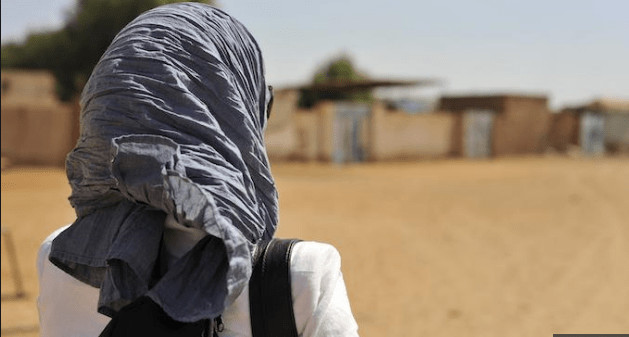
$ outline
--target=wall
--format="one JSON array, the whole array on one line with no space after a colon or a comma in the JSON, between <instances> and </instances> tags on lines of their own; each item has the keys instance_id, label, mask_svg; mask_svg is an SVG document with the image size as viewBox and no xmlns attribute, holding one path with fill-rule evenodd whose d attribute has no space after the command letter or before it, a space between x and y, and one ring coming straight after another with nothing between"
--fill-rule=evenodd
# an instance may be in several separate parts
<instances>
[{"instance_id":1,"label":"wall","mask_svg":"<svg viewBox=\"0 0 629 337\"><path fill-rule=\"evenodd\" d=\"M562 152L568 150L571 145L578 145L578 129L579 131L578 115L573 111L564 110L558 113L551 114L548 135L548 146L553 149Z\"/></svg>"},{"instance_id":2,"label":"wall","mask_svg":"<svg viewBox=\"0 0 629 337\"><path fill-rule=\"evenodd\" d=\"M273 110L265 136L265 142L269 158L276 161L293 160L316 161L314 160L332 161L333 137L334 106L333 102L321 102L311 109L298 109L296 104L298 96L292 95L291 96L281 97L276 96L282 103L284 107L277 111L274 104Z\"/></svg>"},{"instance_id":3,"label":"wall","mask_svg":"<svg viewBox=\"0 0 629 337\"><path fill-rule=\"evenodd\" d=\"M333 131L335 115L335 106L334 102L324 101L316 105L314 113L318 115L317 122L317 159L323 161L329 162L333 160L334 144L334 136Z\"/></svg>"},{"instance_id":4,"label":"wall","mask_svg":"<svg viewBox=\"0 0 629 337\"><path fill-rule=\"evenodd\" d=\"M55 81L53 76L47 71L32 71L22 70L2 69L1 75L2 91L2 102L14 105L29 105L54 106L59 103L55 93Z\"/></svg>"},{"instance_id":5,"label":"wall","mask_svg":"<svg viewBox=\"0 0 629 337\"><path fill-rule=\"evenodd\" d=\"M416 159L449 156L453 150L452 135L458 115L437 112L428 114L411 115L401 111L391 110L386 110L383 104L375 103L372 108L371 114L361 136L364 144L368 160L393 160ZM336 109L335 102L321 102L310 110L298 109L288 117L283 117L278 121L273 114L266 135L266 144L269 157L273 160L333 161L335 147L334 140L334 128Z\"/></svg>"},{"instance_id":6,"label":"wall","mask_svg":"<svg viewBox=\"0 0 629 337\"><path fill-rule=\"evenodd\" d=\"M605 145L608 150L612 152L629 152L629 113L607 113L605 116Z\"/></svg>"},{"instance_id":7,"label":"wall","mask_svg":"<svg viewBox=\"0 0 629 337\"><path fill-rule=\"evenodd\" d=\"M502 113L496 115L494 122L493 145L492 149L495 156L518 154L541 153L546 149L547 141L547 135L550 124L550 112L547 106L547 98L525 97L509 96L505 98L504 109Z\"/></svg>"},{"instance_id":8,"label":"wall","mask_svg":"<svg viewBox=\"0 0 629 337\"><path fill-rule=\"evenodd\" d=\"M369 140L368 156L369 160L387 160L416 159L448 156L452 151L452 135L455 125L455 116L447 113L433 113L413 115L401 111L387 110L380 104L374 104L372 111L371 124Z\"/></svg>"},{"instance_id":9,"label":"wall","mask_svg":"<svg viewBox=\"0 0 629 337\"><path fill-rule=\"evenodd\" d=\"M70 108L66 106L12 106L3 102L1 116L1 133L2 155L14 164L29 164L63 166L65 161L65 157L75 144L71 137L74 119Z\"/></svg>"},{"instance_id":10,"label":"wall","mask_svg":"<svg viewBox=\"0 0 629 337\"><path fill-rule=\"evenodd\" d=\"M310 161L317 160L320 152L320 143L319 139L320 135L319 128L319 120L322 118L314 111L301 109L296 111L294 118L296 126L296 130L297 142L292 159Z\"/></svg>"},{"instance_id":11,"label":"wall","mask_svg":"<svg viewBox=\"0 0 629 337\"><path fill-rule=\"evenodd\" d=\"M276 90L274 93L274 102L265 132L265 143L268 155L271 160L285 160L291 158L294 154L298 139L296 127L294 119L294 111L298 97L298 92L289 90Z\"/></svg>"},{"instance_id":12,"label":"wall","mask_svg":"<svg viewBox=\"0 0 629 337\"><path fill-rule=\"evenodd\" d=\"M62 166L65 161L65 157L75 144L78 126L78 114L73 106L60 103L55 96L54 87L54 79L49 73L40 71L28 71L2 70L1 131L2 157L14 164L29 164Z\"/></svg>"}]
</instances>

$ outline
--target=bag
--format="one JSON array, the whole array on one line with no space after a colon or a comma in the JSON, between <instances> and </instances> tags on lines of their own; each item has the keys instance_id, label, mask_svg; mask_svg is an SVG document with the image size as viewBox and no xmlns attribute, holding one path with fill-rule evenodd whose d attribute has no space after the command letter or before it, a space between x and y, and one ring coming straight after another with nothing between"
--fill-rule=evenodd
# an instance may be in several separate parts
<instances>
[{"instance_id":1,"label":"bag","mask_svg":"<svg viewBox=\"0 0 629 337\"><path fill-rule=\"evenodd\" d=\"M260 245L254 255L254 268L249 284L249 297L252 332L254 337L298 337L293 308L290 274L290 258L294 244L300 241L296 239L273 239L267 243Z\"/></svg>"}]
</instances>

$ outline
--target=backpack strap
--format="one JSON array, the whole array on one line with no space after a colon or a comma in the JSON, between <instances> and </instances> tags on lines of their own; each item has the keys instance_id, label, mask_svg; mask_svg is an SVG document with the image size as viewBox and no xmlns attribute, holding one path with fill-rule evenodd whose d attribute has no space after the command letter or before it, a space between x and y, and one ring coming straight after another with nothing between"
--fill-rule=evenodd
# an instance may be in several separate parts
<instances>
[{"instance_id":1,"label":"backpack strap","mask_svg":"<svg viewBox=\"0 0 629 337\"><path fill-rule=\"evenodd\" d=\"M294 244L300 241L296 239L272 239L271 241L260 244L254 255L254 265L252 274L249 284L249 296L252 332L254 337L298 337L293 308L290 278L290 257Z\"/></svg>"}]
</instances>

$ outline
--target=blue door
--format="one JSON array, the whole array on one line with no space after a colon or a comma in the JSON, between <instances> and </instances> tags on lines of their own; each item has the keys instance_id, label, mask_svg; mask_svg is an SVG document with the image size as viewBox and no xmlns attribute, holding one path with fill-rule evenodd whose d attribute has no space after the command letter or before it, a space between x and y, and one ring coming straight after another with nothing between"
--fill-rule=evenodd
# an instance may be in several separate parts
<instances>
[{"instance_id":1,"label":"blue door","mask_svg":"<svg viewBox=\"0 0 629 337\"><path fill-rule=\"evenodd\" d=\"M593 155L603 154L605 150L605 126L604 115L599 113L586 112L581 115L580 136L580 143L582 151L586 154Z\"/></svg>"},{"instance_id":2,"label":"blue door","mask_svg":"<svg viewBox=\"0 0 629 337\"><path fill-rule=\"evenodd\" d=\"M333 160L335 163L354 162L359 162L365 160L366 155L363 132L367 124L367 119L371 108L368 104L344 102L342 103L337 103L335 109L335 115L333 129Z\"/></svg>"},{"instance_id":3,"label":"blue door","mask_svg":"<svg viewBox=\"0 0 629 337\"><path fill-rule=\"evenodd\" d=\"M472 158L486 158L491 156L492 137L494 114L492 110L467 110L463 116L463 149L465 157Z\"/></svg>"}]
</instances>

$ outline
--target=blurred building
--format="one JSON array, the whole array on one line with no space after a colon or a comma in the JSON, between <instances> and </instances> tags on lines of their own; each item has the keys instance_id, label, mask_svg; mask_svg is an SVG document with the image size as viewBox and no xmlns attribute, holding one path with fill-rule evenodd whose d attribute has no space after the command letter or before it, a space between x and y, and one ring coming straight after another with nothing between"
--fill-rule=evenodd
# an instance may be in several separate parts
<instances>
[{"instance_id":1,"label":"blurred building","mask_svg":"<svg viewBox=\"0 0 629 337\"><path fill-rule=\"evenodd\" d=\"M324 101L309 109L295 109L292 114L283 116L279 121L272 117L266 134L267 150L271 159L280 160L322 161L338 163L389 160L408 160L449 156L453 150L451 142L454 123L453 115L438 113L410 114L403 110L394 109L382 102L377 101L372 104L361 103Z\"/></svg>"},{"instance_id":2,"label":"blurred building","mask_svg":"<svg viewBox=\"0 0 629 337\"><path fill-rule=\"evenodd\" d=\"M629 100L607 99L598 99L584 105L566 108L553 116L549 136L550 147L562 151L571 146L578 146L585 155L599 155L605 153L629 152Z\"/></svg>"},{"instance_id":3,"label":"blurred building","mask_svg":"<svg viewBox=\"0 0 629 337\"><path fill-rule=\"evenodd\" d=\"M1 74L1 150L3 159L15 164L52 165L63 165L66 155L75 144L78 134L78 114L72 105L59 102L55 93L55 80L49 72L41 71L8 70L3 69Z\"/></svg>"},{"instance_id":4,"label":"blurred building","mask_svg":"<svg viewBox=\"0 0 629 337\"><path fill-rule=\"evenodd\" d=\"M449 96L440 98L439 110L448 111L455 114L455 125L453 133L453 154L457 156L476 157L483 157L542 153L546 148L550 117L550 111L547 104L547 98L543 96L511 95L463 96Z\"/></svg>"},{"instance_id":5,"label":"blurred building","mask_svg":"<svg viewBox=\"0 0 629 337\"><path fill-rule=\"evenodd\" d=\"M598 100L586 105L564 109L559 113L550 113L545 96L509 95L445 96L431 110L410 108L403 104L392 104L390 100L378 100L368 103L322 101L310 109L298 108L301 87L276 89L272 114L265 132L265 140L269 157L273 160L321 161L338 163L367 161L410 160L459 156L474 158L541 153L550 148L562 152L578 146L586 154L596 154L612 152L629 152L629 102L618 100ZM3 167L7 161L17 164L63 165L66 156L78 139L79 111L77 104L65 104L58 101L55 94L55 80L48 72L39 71L2 70L2 149ZM326 86L318 85L317 90L348 90L390 85L413 85L419 82L372 81L357 84Z\"/></svg>"},{"instance_id":6,"label":"blurred building","mask_svg":"<svg viewBox=\"0 0 629 337\"><path fill-rule=\"evenodd\" d=\"M433 111L419 114L404 107L393 104L389 101L375 101L371 103L360 103L345 101L323 101L309 109L297 108L300 86L277 91L271 119L266 134L267 150L271 159L278 160L316 160L340 163L385 160L401 160L448 156L452 153L451 143L453 124L453 116L446 114L438 114ZM393 81L379 80L356 83L309 86L308 90L350 90L389 86L427 85L434 81Z\"/></svg>"},{"instance_id":7,"label":"blurred building","mask_svg":"<svg viewBox=\"0 0 629 337\"><path fill-rule=\"evenodd\" d=\"M266 134L269 156L276 160L315 160L335 162L348 162L394 160L410 160L430 158L456 157L483 158L499 156L537 154L543 153L551 146L564 152L570 142L579 142L580 133L575 130L578 118L571 114L551 114L546 96L536 96L509 94L501 95L453 96L441 97L436 110L415 114L384 101L376 101L370 104L346 102L322 102L310 109L297 109L298 91L288 90L278 96L282 109L271 120ZM624 115L616 113L613 117L615 122L605 124L608 144L624 144ZM578 121L579 125L586 123L596 124L590 121Z\"/></svg>"}]
</instances>

